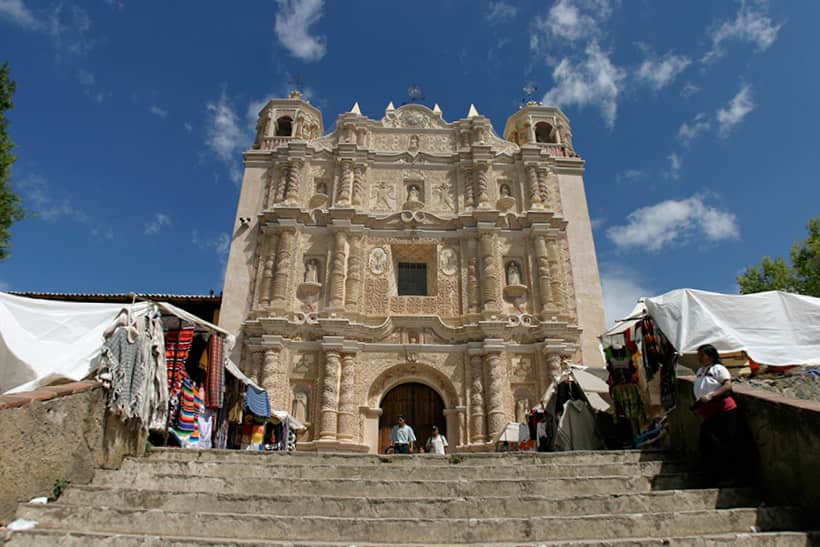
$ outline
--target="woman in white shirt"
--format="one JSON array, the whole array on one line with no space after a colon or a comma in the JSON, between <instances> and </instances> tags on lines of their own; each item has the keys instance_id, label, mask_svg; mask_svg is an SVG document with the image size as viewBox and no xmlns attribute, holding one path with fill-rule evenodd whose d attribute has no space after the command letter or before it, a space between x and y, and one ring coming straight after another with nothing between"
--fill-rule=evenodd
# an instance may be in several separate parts
<instances>
[{"instance_id":1,"label":"woman in white shirt","mask_svg":"<svg viewBox=\"0 0 820 547\"><path fill-rule=\"evenodd\" d=\"M703 418L700 432L699 447L704 469L713 484L727 485L735 482L736 467L738 463L735 456L737 441L738 419L737 404L731 394L732 383L729 371L721 362L719 354L713 345L707 344L698 347L698 360L702 367L697 370L694 388L695 402L691 409Z\"/></svg>"},{"instance_id":2,"label":"woman in white shirt","mask_svg":"<svg viewBox=\"0 0 820 547\"><path fill-rule=\"evenodd\" d=\"M445 455L448 444L446 438L440 434L436 425L432 425L432 436L427 440L426 447L427 452L440 455Z\"/></svg>"}]
</instances>

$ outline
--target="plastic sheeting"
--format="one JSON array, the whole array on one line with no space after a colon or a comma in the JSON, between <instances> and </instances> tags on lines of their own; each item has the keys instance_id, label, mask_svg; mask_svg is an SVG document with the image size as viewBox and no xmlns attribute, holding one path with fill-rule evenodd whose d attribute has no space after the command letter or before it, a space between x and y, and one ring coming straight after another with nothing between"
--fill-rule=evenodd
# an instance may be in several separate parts
<instances>
[{"instance_id":1,"label":"plastic sheeting","mask_svg":"<svg viewBox=\"0 0 820 547\"><path fill-rule=\"evenodd\" d=\"M688 289L679 289L645 300L647 311L680 354L695 354L700 345L710 343L721 353L731 353L743 351L756 362L767 365L793 365L820 366L820 299L778 291L772 291L746 295L731 295Z\"/></svg>"}]
</instances>

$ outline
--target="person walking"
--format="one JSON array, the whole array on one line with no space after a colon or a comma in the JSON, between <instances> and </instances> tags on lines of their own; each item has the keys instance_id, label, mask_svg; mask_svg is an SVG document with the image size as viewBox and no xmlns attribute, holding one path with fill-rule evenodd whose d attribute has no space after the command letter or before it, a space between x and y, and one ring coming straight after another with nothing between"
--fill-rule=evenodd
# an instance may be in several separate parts
<instances>
[{"instance_id":1,"label":"person walking","mask_svg":"<svg viewBox=\"0 0 820 547\"><path fill-rule=\"evenodd\" d=\"M691 409L703 419L700 430L699 447L703 467L711 483L721 486L732 485L736 480L737 468L736 447L738 439L738 415L737 404L731 393L732 385L731 376L728 370L722 363L718 352L712 344L706 344L699 347L697 355L701 368L697 370L694 391L695 401Z\"/></svg>"},{"instance_id":2,"label":"person walking","mask_svg":"<svg viewBox=\"0 0 820 547\"><path fill-rule=\"evenodd\" d=\"M441 455L446 455L448 444L445 436L440 434L437 425L432 425L432 435L428 439L426 445L426 452Z\"/></svg>"},{"instance_id":3,"label":"person walking","mask_svg":"<svg viewBox=\"0 0 820 547\"><path fill-rule=\"evenodd\" d=\"M416 440L416 438L412 427L407 424L403 415L398 415L398 424L394 426L391 433L391 439L394 449L394 453L399 454L408 454L413 451Z\"/></svg>"}]
</instances>

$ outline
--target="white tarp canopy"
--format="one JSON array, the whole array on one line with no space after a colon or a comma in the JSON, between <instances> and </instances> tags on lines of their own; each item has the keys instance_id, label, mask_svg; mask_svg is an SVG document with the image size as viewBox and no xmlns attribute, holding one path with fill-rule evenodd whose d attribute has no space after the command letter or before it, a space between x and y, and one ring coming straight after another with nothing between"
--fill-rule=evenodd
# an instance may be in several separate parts
<instances>
[{"instance_id":1,"label":"white tarp canopy","mask_svg":"<svg viewBox=\"0 0 820 547\"><path fill-rule=\"evenodd\" d=\"M695 354L700 345L710 343L721 353L731 353L743 351L756 362L767 365L793 365L820 366L820 299L778 291L772 291L746 295L730 295L690 289L677 289L656 297L645 299L646 311L680 354Z\"/></svg>"},{"instance_id":2,"label":"white tarp canopy","mask_svg":"<svg viewBox=\"0 0 820 547\"><path fill-rule=\"evenodd\" d=\"M59 381L79 381L88 377L96 368L97 359L104 341L103 333L114 324L120 313L126 310L135 318L145 315L155 306L168 313L225 336L227 350L233 347L235 339L230 333L169 303L141 301L130 304L73 302L28 298L0 292L0 393L27 391ZM245 383L254 383L247 378L229 365L227 369Z\"/></svg>"},{"instance_id":3,"label":"white tarp canopy","mask_svg":"<svg viewBox=\"0 0 820 547\"><path fill-rule=\"evenodd\" d=\"M591 373L586 371L588 367L581 365L569 364L569 366L563 370L559 378L553 380L547 388L542 398L542 403L547 403L551 398L560 383L565 380L570 379L578 384L590 405L596 410L604 412L609 411L611 404L604 399L604 395L609 396L609 387L605 381Z\"/></svg>"}]
</instances>

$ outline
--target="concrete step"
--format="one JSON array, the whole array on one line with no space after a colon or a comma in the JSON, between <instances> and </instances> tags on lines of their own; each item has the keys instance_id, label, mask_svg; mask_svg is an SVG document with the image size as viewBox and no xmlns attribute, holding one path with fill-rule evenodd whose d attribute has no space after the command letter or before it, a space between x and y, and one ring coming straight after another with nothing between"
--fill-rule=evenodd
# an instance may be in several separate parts
<instances>
[{"instance_id":1,"label":"concrete step","mask_svg":"<svg viewBox=\"0 0 820 547\"><path fill-rule=\"evenodd\" d=\"M27 531L14 533L6 544L10 547L52 547L56 545L63 547L159 547L187 547L203 545L213 547L351 547L351 542L280 541L256 539L249 540L128 534L83 532L55 529L35 529ZM728 547L736 545L747 547L805 547L820 544L820 532L762 532L758 533L736 533L656 538L630 538L614 540L566 541L498 543L480 543L492 547L564 547L653 547L660 546L683 547ZM398 543L382 543L358 542L357 547L416 547L420 544Z\"/></svg>"},{"instance_id":2,"label":"concrete step","mask_svg":"<svg viewBox=\"0 0 820 547\"><path fill-rule=\"evenodd\" d=\"M268 494L314 496L324 495L362 497L392 497L396 498L421 497L445 498L475 496L511 496L530 495L564 497L603 494L639 493L654 490L684 489L697 482L697 478L689 474L673 474L644 477L607 476L576 478L484 479L474 480L428 480L406 477L402 480L338 479L283 479L262 475L241 474L230 477L211 477L194 475L140 473L124 476L117 471L99 470L95 474L91 485L113 487L136 485L141 489L184 492L211 492L251 494Z\"/></svg>"},{"instance_id":3,"label":"concrete step","mask_svg":"<svg viewBox=\"0 0 820 547\"><path fill-rule=\"evenodd\" d=\"M712 534L799 529L800 523L797 511L786 508L735 509L661 513L575 516L568 517L498 518L477 519L355 518L302 517L242 514L238 513L174 512L158 510L132 510L87 506L52 505L22 505L18 512L18 517L36 521L41 528L72 529L107 533L144 534L207 538L224 536L227 532L235 539L286 538L290 541L337 541L339 537L351 542L402 543L450 543L602 540L637 537L641 538Z\"/></svg>"},{"instance_id":4,"label":"concrete step","mask_svg":"<svg viewBox=\"0 0 820 547\"><path fill-rule=\"evenodd\" d=\"M119 474L124 480L135 479L149 475L194 475L202 477L234 477L242 474L274 478L398 480L409 477L431 480L446 480L490 478L501 479L520 479L562 477L615 476L642 476L649 477L661 474L682 473L688 469L683 462L646 462L599 464L543 463L520 465L507 462L498 462L486 465L434 465L409 468L389 463L358 465L341 465L322 463L311 465L299 463L266 461L242 463L238 462L191 462L130 459L125 462Z\"/></svg>"},{"instance_id":5,"label":"concrete step","mask_svg":"<svg viewBox=\"0 0 820 547\"><path fill-rule=\"evenodd\" d=\"M232 462L249 463L253 461L267 461L283 463L286 459L293 463L313 465L320 464L352 465L357 466L390 462L403 466L414 466L449 465L450 456L437 456L429 454L392 455L298 452L288 453L233 450L201 450L154 447L145 459L149 461L206 461L226 463ZM678 456L662 450L615 450L611 451L583 451L540 453L536 452L484 453L463 453L453 454L459 461L458 465L486 465L492 462L525 464L530 463L562 463L585 464L632 463L644 461L678 461Z\"/></svg>"},{"instance_id":6,"label":"concrete step","mask_svg":"<svg viewBox=\"0 0 820 547\"><path fill-rule=\"evenodd\" d=\"M756 506L758 501L749 490L724 489L656 491L645 494L588 496L567 498L536 496L445 498L368 498L356 497L256 495L190 492L169 492L86 486L76 486L68 489L59 500L59 505L99 506L122 509L154 509L173 512L182 512L195 508L207 508L210 513L247 513L289 516L359 517L372 518L399 516L409 518L489 518L505 515L520 517L559 516L685 511Z\"/></svg>"}]
</instances>

